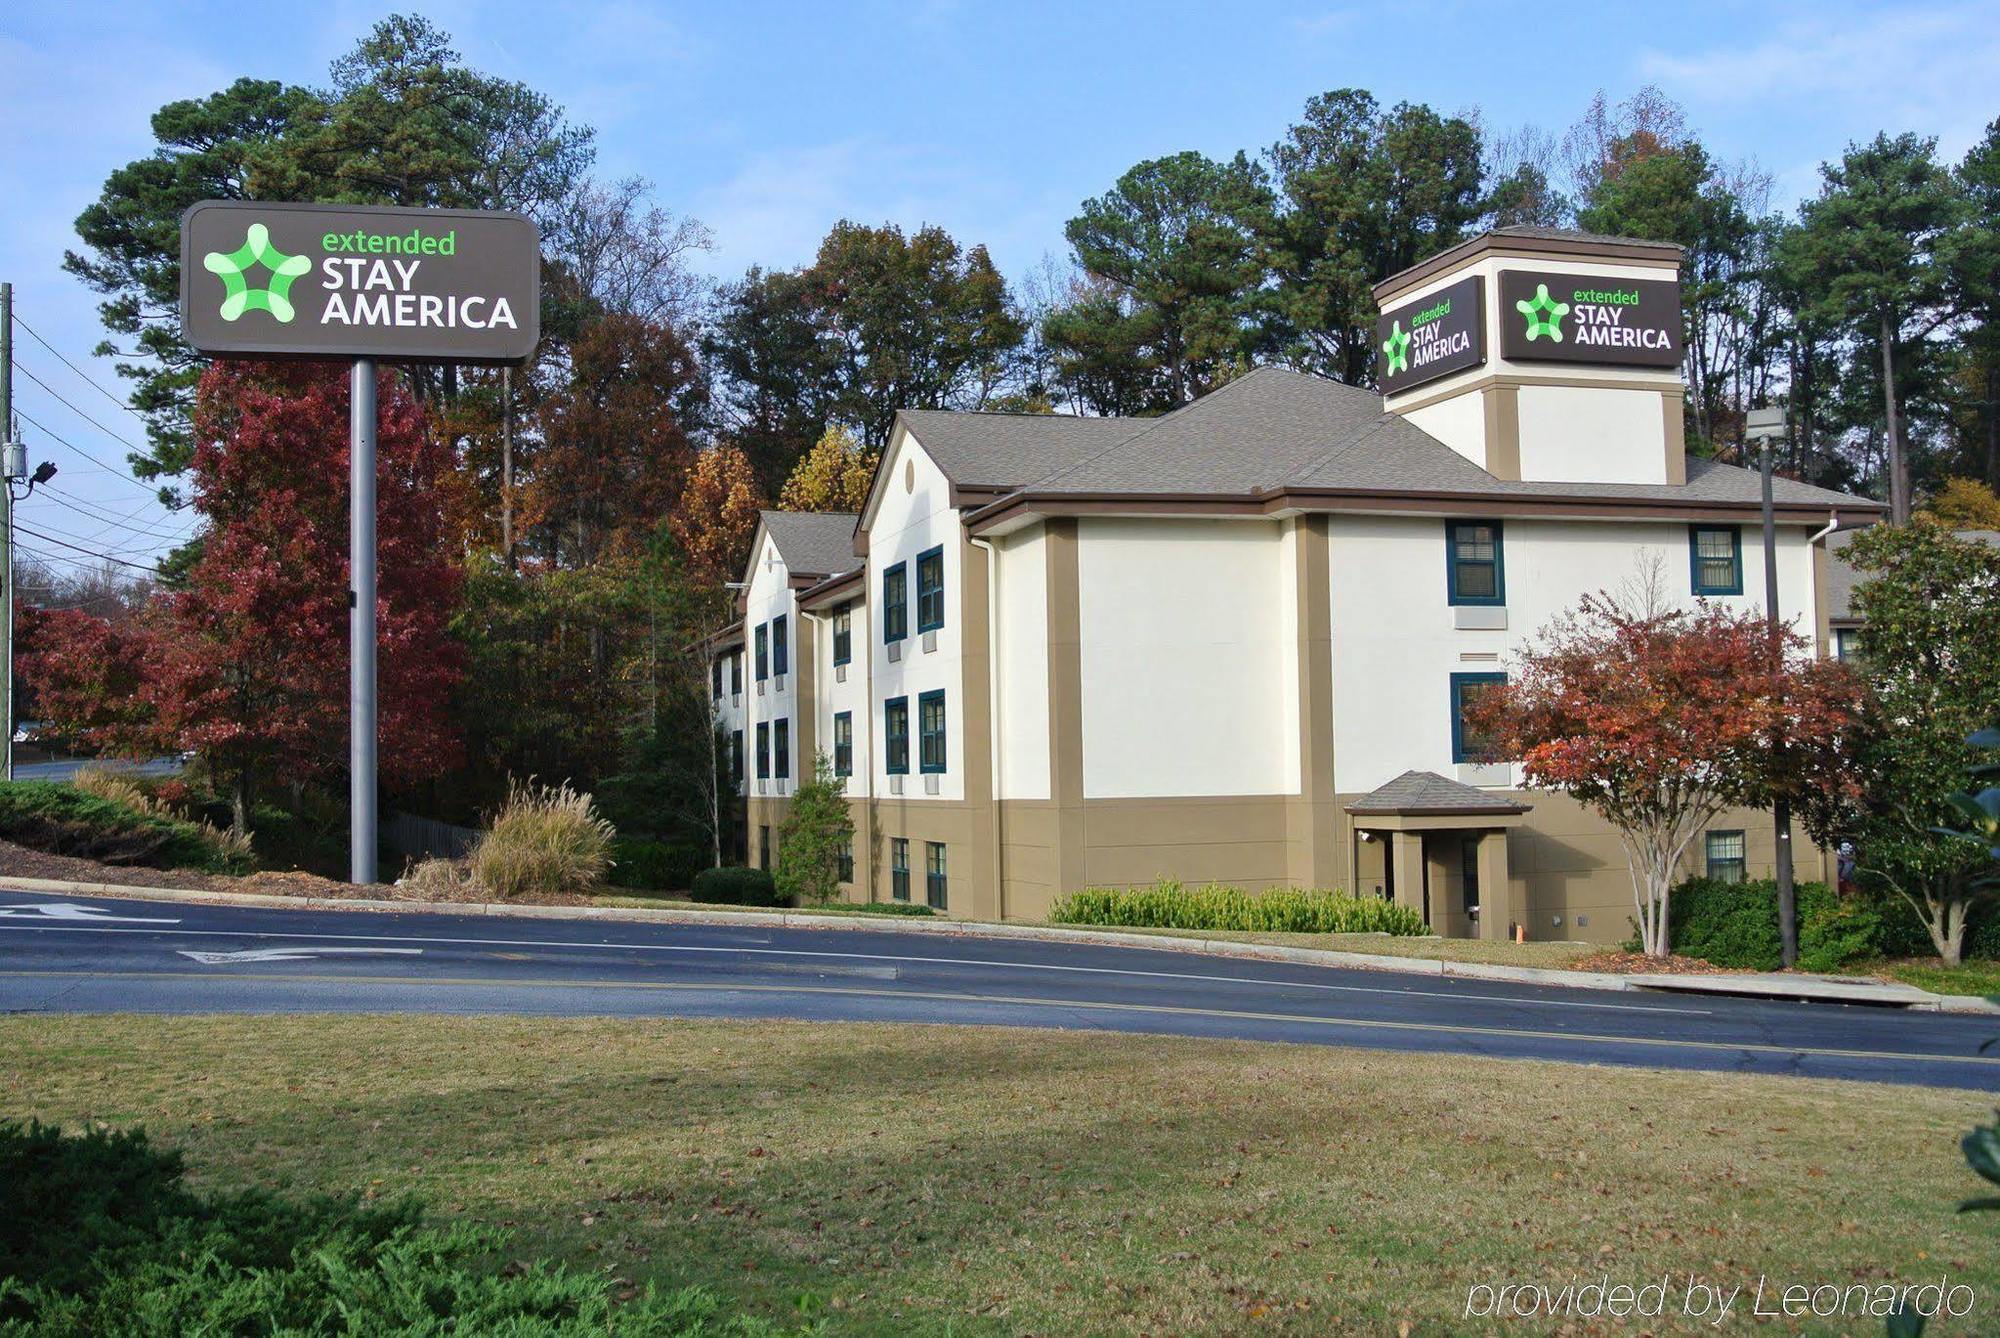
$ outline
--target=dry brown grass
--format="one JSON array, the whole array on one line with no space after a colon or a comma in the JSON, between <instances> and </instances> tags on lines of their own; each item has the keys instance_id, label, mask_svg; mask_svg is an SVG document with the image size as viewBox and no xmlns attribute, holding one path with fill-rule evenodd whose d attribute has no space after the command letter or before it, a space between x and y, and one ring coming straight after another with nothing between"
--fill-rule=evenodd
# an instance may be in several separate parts
<instances>
[{"instance_id":1,"label":"dry brown grass","mask_svg":"<svg viewBox=\"0 0 2000 1338\"><path fill-rule=\"evenodd\" d=\"M1955 1139L1991 1105L1981 1093L1091 1033L786 1023L419 1017L190 1018L0 1018L0 1081L11 1115L144 1125L187 1150L198 1177L211 1185L423 1195L439 1210L517 1227L523 1247L635 1279L700 1280L775 1317L805 1291L829 1299L834 1333L1398 1332L1463 1332L1466 1287L1488 1279L1652 1278L1691 1271L1721 1281L1960 1277L1978 1288L1981 1323L1938 1332L1995 1331L2000 1223L1952 1208L1981 1185L1962 1165Z\"/></svg>"}]
</instances>

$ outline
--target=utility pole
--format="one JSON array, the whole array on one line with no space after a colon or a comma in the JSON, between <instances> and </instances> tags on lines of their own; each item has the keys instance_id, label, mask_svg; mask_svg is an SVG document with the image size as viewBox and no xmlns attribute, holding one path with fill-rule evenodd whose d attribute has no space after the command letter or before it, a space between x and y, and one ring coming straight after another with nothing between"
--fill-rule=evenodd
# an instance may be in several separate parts
<instances>
[{"instance_id":1,"label":"utility pole","mask_svg":"<svg viewBox=\"0 0 2000 1338\"><path fill-rule=\"evenodd\" d=\"M357 356L351 374L350 453L350 602L350 882L366 885L375 882L377 859L377 584L376 518L377 392L375 359Z\"/></svg>"},{"instance_id":2,"label":"utility pole","mask_svg":"<svg viewBox=\"0 0 2000 1338\"><path fill-rule=\"evenodd\" d=\"M1759 442L1762 534L1765 565L1765 595L1766 617L1774 678L1783 668L1783 625L1779 612L1775 522L1773 492L1772 440L1786 435L1783 409L1752 409L1746 417L1746 432ZM1774 841L1774 878L1776 883L1782 966L1788 970L1797 964L1798 950L1797 923L1789 796L1780 789L1773 799ZM1772 739L1774 754L1783 751L1782 726Z\"/></svg>"},{"instance_id":3,"label":"utility pole","mask_svg":"<svg viewBox=\"0 0 2000 1338\"><path fill-rule=\"evenodd\" d=\"M511 570L513 561L512 505L512 414L511 367L503 367L502 481L501 494L503 559Z\"/></svg>"},{"instance_id":4,"label":"utility pole","mask_svg":"<svg viewBox=\"0 0 2000 1338\"><path fill-rule=\"evenodd\" d=\"M12 347L13 291L10 282L0 282L0 459L4 459L4 478L0 478L0 590L4 590L0 613L5 622L0 627L0 730L4 730L4 742L0 742L0 779L11 782L14 778L13 606L14 594L14 564L12 479L18 474L25 474L25 453L17 440L12 405L13 351Z\"/></svg>"}]
</instances>

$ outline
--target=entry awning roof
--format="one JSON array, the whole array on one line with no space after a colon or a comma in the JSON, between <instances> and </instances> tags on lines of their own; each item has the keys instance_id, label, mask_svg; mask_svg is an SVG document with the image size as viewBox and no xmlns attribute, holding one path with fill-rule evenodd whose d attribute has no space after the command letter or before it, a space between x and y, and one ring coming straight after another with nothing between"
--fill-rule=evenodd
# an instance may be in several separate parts
<instances>
[{"instance_id":1,"label":"entry awning roof","mask_svg":"<svg viewBox=\"0 0 2000 1338\"><path fill-rule=\"evenodd\" d=\"M1463 816L1492 817L1528 813L1530 806L1502 794L1481 790L1429 771L1409 770L1347 806L1347 812L1357 816L1420 816L1424 817Z\"/></svg>"}]
</instances>

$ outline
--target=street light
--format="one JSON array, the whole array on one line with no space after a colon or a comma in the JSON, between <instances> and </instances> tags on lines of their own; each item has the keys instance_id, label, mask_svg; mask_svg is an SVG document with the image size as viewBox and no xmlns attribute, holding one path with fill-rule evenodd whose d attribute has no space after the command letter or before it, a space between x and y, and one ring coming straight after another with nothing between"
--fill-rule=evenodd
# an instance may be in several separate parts
<instances>
[{"instance_id":1,"label":"street light","mask_svg":"<svg viewBox=\"0 0 2000 1338\"><path fill-rule=\"evenodd\" d=\"M1786 413L1782 406L1750 409L1745 417L1745 438L1758 444L1765 576L1765 610L1774 672L1783 669L1783 625L1779 611L1772 463L1772 442L1784 440L1787 434ZM1777 893L1782 965L1787 969L1796 965L1798 952L1794 874L1789 797L1781 791L1773 799L1774 839L1774 871ZM1782 725L1772 739L1774 754L1783 748Z\"/></svg>"}]
</instances>

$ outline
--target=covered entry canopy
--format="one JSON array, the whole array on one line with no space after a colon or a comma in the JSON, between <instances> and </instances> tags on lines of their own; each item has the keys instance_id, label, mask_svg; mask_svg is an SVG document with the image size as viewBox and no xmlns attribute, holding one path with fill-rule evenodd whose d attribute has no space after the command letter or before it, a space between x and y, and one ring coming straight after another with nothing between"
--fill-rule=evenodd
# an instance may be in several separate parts
<instances>
[{"instance_id":1,"label":"covered entry canopy","mask_svg":"<svg viewBox=\"0 0 2000 1338\"><path fill-rule=\"evenodd\" d=\"M1396 900L1423 914L1435 933L1501 939L1509 937L1520 916L1512 894L1505 829L1518 825L1531 806L1510 796L1481 790L1432 772L1411 769L1347 806L1356 834L1353 868L1360 869L1360 841L1379 838L1383 841L1386 884Z\"/></svg>"}]
</instances>

